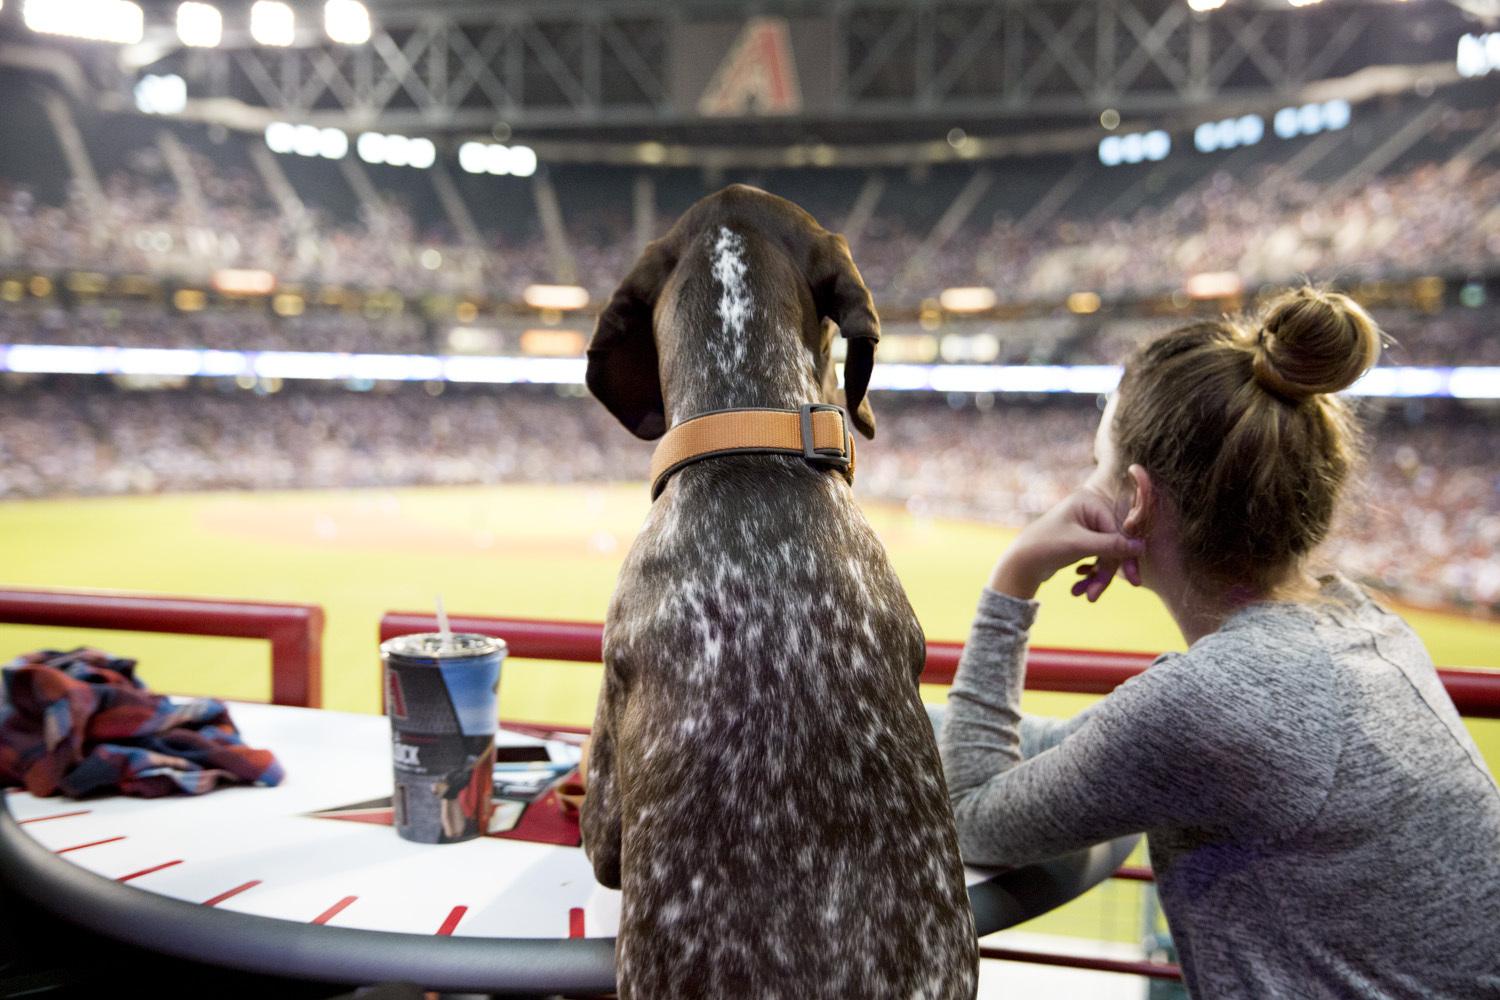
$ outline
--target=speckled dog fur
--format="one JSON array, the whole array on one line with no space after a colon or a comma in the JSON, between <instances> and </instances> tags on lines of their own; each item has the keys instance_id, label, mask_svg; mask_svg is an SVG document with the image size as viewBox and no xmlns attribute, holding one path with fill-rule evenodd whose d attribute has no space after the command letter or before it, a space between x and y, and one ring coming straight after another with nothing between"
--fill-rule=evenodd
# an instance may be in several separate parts
<instances>
[{"instance_id":1,"label":"speckled dog fur","mask_svg":"<svg viewBox=\"0 0 1500 1000\"><path fill-rule=\"evenodd\" d=\"M654 505L624 565L604 629L605 678L595 723L583 820L584 843L601 883L624 891L616 961L623 1000L654 998L972 998L976 991L977 952L958 848L934 740L916 689L925 649L922 631L880 544L842 478L792 457L745 455L702 460L678 471ZM600 318L589 354L589 387L635 434L652 439L682 420L713 409L846 401L835 385L830 352L835 323L850 343L845 384L855 426L873 436L874 417L864 396L879 328L873 305L843 242L790 202L738 184L696 203L666 236L650 245Z\"/></svg>"}]
</instances>

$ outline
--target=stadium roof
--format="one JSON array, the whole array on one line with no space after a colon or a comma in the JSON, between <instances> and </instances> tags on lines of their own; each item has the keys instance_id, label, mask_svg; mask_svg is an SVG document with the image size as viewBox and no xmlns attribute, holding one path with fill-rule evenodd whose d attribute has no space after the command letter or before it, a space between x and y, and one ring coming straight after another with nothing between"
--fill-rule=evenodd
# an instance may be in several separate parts
<instances>
[{"instance_id":1,"label":"stadium roof","mask_svg":"<svg viewBox=\"0 0 1500 1000\"><path fill-rule=\"evenodd\" d=\"M1335 0L1293 8L1288 0L1230 0L1212 11L1196 11L1184 0L867 0L730 3L723 0L480 3L473 0L370 0L367 41L343 45L328 38L320 4L294 3L295 35L287 48L263 44L252 35L246 2L222 7L222 34L215 47L188 47L174 24L176 3L148 2L140 41L124 46L66 41L26 30L20 2L0 8L0 63L52 73L78 95L113 110L134 111L134 86L144 74L180 76L186 83L185 117L257 132L274 120L462 140L500 129L530 141L559 143L569 158L649 163L677 157L697 163L703 150L732 148L752 162L772 151L787 164L936 161L997 156L1025 149L1078 148L1098 141L1101 115L1131 127L1189 128L1202 120L1246 113L1269 115L1285 104L1430 89L1458 79L1453 56L1459 38L1483 26L1455 3ZM125 0L56 0L66 4L119 4ZM944 142L958 128L968 142Z\"/></svg>"}]
</instances>

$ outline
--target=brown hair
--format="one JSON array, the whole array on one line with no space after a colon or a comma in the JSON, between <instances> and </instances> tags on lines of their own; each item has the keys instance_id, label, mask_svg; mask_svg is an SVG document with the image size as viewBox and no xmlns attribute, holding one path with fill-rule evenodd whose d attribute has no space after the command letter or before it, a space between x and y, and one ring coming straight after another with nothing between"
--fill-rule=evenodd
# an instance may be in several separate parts
<instances>
[{"instance_id":1,"label":"brown hair","mask_svg":"<svg viewBox=\"0 0 1500 1000\"><path fill-rule=\"evenodd\" d=\"M1348 405L1330 394L1350 386L1378 360L1381 332L1367 313L1349 297L1304 286L1275 297L1256 318L1234 318L1188 325L1148 342L1127 360L1112 429L1123 468L1141 464L1178 510L1186 568L1200 583L1221 586L1248 585L1260 596L1274 592L1326 536L1342 489L1360 450L1360 432Z\"/></svg>"}]
</instances>

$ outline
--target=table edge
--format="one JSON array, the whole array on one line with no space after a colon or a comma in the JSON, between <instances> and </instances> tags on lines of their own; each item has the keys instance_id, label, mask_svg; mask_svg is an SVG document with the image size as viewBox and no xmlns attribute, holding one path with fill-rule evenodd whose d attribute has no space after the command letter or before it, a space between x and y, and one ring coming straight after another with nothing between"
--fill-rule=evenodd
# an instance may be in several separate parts
<instances>
[{"instance_id":1,"label":"table edge","mask_svg":"<svg viewBox=\"0 0 1500 1000\"><path fill-rule=\"evenodd\" d=\"M0 795L0 873L22 896L69 922L150 951L256 973L270 973L340 984L367 984L389 981L416 982L431 990L525 995L612 992L615 987L613 938L539 939L426 935L309 924L207 907L121 884L59 858L23 832ZM503 983L495 974L507 965Z\"/></svg>"},{"instance_id":2,"label":"table edge","mask_svg":"<svg viewBox=\"0 0 1500 1000\"><path fill-rule=\"evenodd\" d=\"M257 973L278 973L325 982L365 984L386 981L415 981L432 990L530 995L564 992L605 993L615 989L614 938L548 939L441 936L310 924L207 907L118 883L53 855L22 830L0 794L0 875L31 901L67 921L151 951ZM967 887L977 935L982 937L1045 913L1079 896L1110 876L1137 846L1141 835L1128 835L1043 862L1003 871ZM497 964L504 962L515 975L501 983L496 978Z\"/></svg>"},{"instance_id":3,"label":"table edge","mask_svg":"<svg viewBox=\"0 0 1500 1000\"><path fill-rule=\"evenodd\" d=\"M984 881L968 886L977 935L981 937L1012 927L1046 913L1081 896L1110 877L1125 861L1141 841L1143 834L1129 834L1044 861L1000 871ZM1017 889L1026 892L1025 903L1017 897Z\"/></svg>"}]
</instances>

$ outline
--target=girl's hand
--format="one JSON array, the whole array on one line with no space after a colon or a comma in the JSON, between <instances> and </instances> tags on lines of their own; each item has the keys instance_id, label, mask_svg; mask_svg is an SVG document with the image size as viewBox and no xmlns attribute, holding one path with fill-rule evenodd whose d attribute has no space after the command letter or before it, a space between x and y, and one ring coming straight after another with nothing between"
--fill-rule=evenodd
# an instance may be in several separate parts
<instances>
[{"instance_id":1,"label":"girl's hand","mask_svg":"<svg viewBox=\"0 0 1500 1000\"><path fill-rule=\"evenodd\" d=\"M1092 481L1067 497L1022 531L998 562L989 584L994 590L1024 599L1032 599L1042 583L1066 566L1093 557L1093 562L1077 568L1083 577L1073 585L1072 594L1096 601L1120 570L1133 585L1140 586L1138 558L1144 550L1145 542L1120 533L1113 498Z\"/></svg>"}]
</instances>

